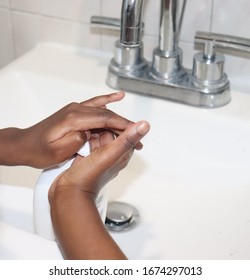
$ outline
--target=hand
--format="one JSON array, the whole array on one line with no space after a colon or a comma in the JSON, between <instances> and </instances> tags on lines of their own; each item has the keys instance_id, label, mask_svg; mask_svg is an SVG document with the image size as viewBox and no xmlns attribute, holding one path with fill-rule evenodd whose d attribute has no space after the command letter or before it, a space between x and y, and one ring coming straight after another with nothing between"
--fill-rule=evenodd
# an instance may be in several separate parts
<instances>
[{"instance_id":1,"label":"hand","mask_svg":"<svg viewBox=\"0 0 250 280\"><path fill-rule=\"evenodd\" d=\"M109 132L105 132L99 135L95 135L89 140L92 151L89 156L85 157L78 156L74 161L71 167L60 175L53 184L50 191L50 199L57 186L60 188L64 186L68 187L72 190L73 186L91 195L95 198L99 191L105 184L116 176L128 163L138 142L144 137L149 130L149 124L144 121L143 121L130 125L122 134L115 139L113 137Z\"/></svg>"},{"instance_id":2,"label":"hand","mask_svg":"<svg viewBox=\"0 0 250 280\"><path fill-rule=\"evenodd\" d=\"M72 157L91 136L91 131L95 129L103 129L111 131L118 135L128 127L132 122L122 117L107 109L106 105L112 102L116 102L121 100L125 97L123 92L106 95L96 97L81 103L71 103L46 119L33 126L26 129L21 129L13 128L2 130L0 136L0 140L2 148L0 158L0 164L11 165L26 165L38 168L47 168L62 162Z\"/></svg>"},{"instance_id":3,"label":"hand","mask_svg":"<svg viewBox=\"0 0 250 280\"><path fill-rule=\"evenodd\" d=\"M99 191L104 185L118 174L127 164L133 153L133 150L137 144L149 130L149 124L143 121L138 123L132 124L121 134L115 140L110 133L106 132L91 138L90 142L92 150L89 156L85 157L78 156L73 163L71 167L59 176L52 185L49 191L49 200L51 207L51 216L55 234L60 245L63 254L66 259L126 259L126 257L108 233L105 228L101 220L95 205L95 200Z\"/></svg>"}]
</instances>

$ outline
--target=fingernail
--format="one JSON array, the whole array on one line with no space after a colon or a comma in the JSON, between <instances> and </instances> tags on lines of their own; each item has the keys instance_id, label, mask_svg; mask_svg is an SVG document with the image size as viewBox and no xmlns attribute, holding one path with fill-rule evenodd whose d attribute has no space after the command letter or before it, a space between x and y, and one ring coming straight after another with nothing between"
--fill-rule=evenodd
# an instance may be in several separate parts
<instances>
[{"instance_id":1,"label":"fingernail","mask_svg":"<svg viewBox=\"0 0 250 280\"><path fill-rule=\"evenodd\" d=\"M113 93L118 95L122 94L125 95L125 92L123 91L120 91Z\"/></svg>"},{"instance_id":2,"label":"fingernail","mask_svg":"<svg viewBox=\"0 0 250 280\"><path fill-rule=\"evenodd\" d=\"M146 133L149 131L150 127L149 123L145 121L141 122L136 128L137 132L142 135L148 134Z\"/></svg>"}]
</instances>

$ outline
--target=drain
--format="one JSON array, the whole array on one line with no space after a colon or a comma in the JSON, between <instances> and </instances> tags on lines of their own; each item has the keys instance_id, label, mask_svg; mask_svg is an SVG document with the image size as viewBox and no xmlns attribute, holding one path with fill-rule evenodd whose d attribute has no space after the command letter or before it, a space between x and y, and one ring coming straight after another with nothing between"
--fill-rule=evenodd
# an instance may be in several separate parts
<instances>
[{"instance_id":1,"label":"drain","mask_svg":"<svg viewBox=\"0 0 250 280\"><path fill-rule=\"evenodd\" d=\"M108 230L117 232L126 231L133 228L134 226L138 224L139 220L139 213L137 209L131 205L126 203L114 201L115 202L109 202L108 205L105 223L105 225Z\"/></svg>"}]
</instances>

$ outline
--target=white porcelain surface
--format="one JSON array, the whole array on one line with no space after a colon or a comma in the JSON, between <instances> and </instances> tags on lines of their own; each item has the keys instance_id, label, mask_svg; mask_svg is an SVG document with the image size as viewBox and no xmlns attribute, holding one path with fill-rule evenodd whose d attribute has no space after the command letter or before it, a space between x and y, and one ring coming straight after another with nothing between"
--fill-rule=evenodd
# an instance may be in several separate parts
<instances>
[{"instance_id":1,"label":"white porcelain surface","mask_svg":"<svg viewBox=\"0 0 250 280\"><path fill-rule=\"evenodd\" d=\"M0 219L2 222L6 222L12 225L17 227L21 230L24 230L28 232L32 233L34 232L33 227L32 215L33 207L33 189L24 187L16 186L4 185L0 184Z\"/></svg>"},{"instance_id":2,"label":"white porcelain surface","mask_svg":"<svg viewBox=\"0 0 250 280\"><path fill-rule=\"evenodd\" d=\"M0 184L0 259L26 259L30 260L35 259L63 259L56 243L42 238L34 234L33 223L33 189L17 186L8 186Z\"/></svg>"},{"instance_id":3,"label":"white porcelain surface","mask_svg":"<svg viewBox=\"0 0 250 280\"><path fill-rule=\"evenodd\" d=\"M227 107L211 110L199 109L128 93L124 101L114 104L110 108L133 120L147 119L151 124L151 131L143 141L144 149L136 153L129 165L110 185L111 198L129 203L138 208L141 216L141 223L131 231L112 235L130 259L250 259L250 253L250 175L249 171L250 159L250 109L249 81L244 84L233 84L232 101ZM0 72L0 126L29 126L45 117L69 102L81 101L96 95L114 91L105 85L105 78L110 56L96 52L49 45L41 45ZM19 178L24 186L31 185L38 176L37 170L15 167L12 172L8 167L9 176L17 178L12 183L17 186ZM0 167L0 180L4 185L13 180L2 176L7 168ZM26 226L17 224L13 220L10 226L25 230ZM16 238L15 245L18 251L19 245L18 235L13 234L8 238ZM45 246L38 239L36 246ZM32 250L31 245L27 242L28 249ZM235 91L241 86L243 91ZM27 195L30 204L31 197ZM5 218L4 223L10 223Z\"/></svg>"}]
</instances>

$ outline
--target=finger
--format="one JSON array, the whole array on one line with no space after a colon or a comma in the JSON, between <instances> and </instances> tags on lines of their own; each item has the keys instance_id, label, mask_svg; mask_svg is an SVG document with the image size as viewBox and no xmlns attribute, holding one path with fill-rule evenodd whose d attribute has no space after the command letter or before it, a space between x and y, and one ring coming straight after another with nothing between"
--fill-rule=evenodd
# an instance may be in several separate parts
<instances>
[{"instance_id":1,"label":"finger","mask_svg":"<svg viewBox=\"0 0 250 280\"><path fill-rule=\"evenodd\" d=\"M67 134L71 132L78 131L91 131L96 129L98 130L100 129L109 130L118 135L127 128L130 124L135 123L117 114L112 111L107 109L99 108L84 106L80 107L78 106L69 111L69 113L64 116L57 125L55 125L48 136L49 141L53 142L63 137Z\"/></svg>"},{"instance_id":2,"label":"finger","mask_svg":"<svg viewBox=\"0 0 250 280\"><path fill-rule=\"evenodd\" d=\"M114 140L114 135L113 133L108 131L104 131L104 132L92 134L90 140L89 139L90 147L91 151L94 151L109 144L110 143Z\"/></svg>"},{"instance_id":3,"label":"finger","mask_svg":"<svg viewBox=\"0 0 250 280\"><path fill-rule=\"evenodd\" d=\"M116 138L113 142L106 146L107 150L107 152L102 154L104 157L104 163L106 160L106 164L112 166L112 164L128 153L131 152L140 141L148 132L150 128L150 127L149 123L145 121L141 121L132 125L123 132L120 136Z\"/></svg>"},{"instance_id":4,"label":"finger","mask_svg":"<svg viewBox=\"0 0 250 280\"><path fill-rule=\"evenodd\" d=\"M80 150L81 147L87 142L88 138L85 132L77 131L66 134L64 137L63 137L52 143L51 142L51 146L52 152L53 150L55 154L55 158L57 158L59 162L61 162L71 157Z\"/></svg>"},{"instance_id":5,"label":"finger","mask_svg":"<svg viewBox=\"0 0 250 280\"><path fill-rule=\"evenodd\" d=\"M130 127L126 130L125 130L123 134L122 134L116 139L117 141L120 145L116 145L119 147L125 151L123 152L129 151L127 150L133 149L148 132L150 130L150 126L148 122L144 121L143 121L136 123Z\"/></svg>"},{"instance_id":6,"label":"finger","mask_svg":"<svg viewBox=\"0 0 250 280\"><path fill-rule=\"evenodd\" d=\"M104 107L108 104L114 102L120 101L121 100L125 97L125 93L123 92L116 92L118 93L113 93L111 94L98 96L90 99L86 101L79 103L85 106L99 107Z\"/></svg>"},{"instance_id":7,"label":"finger","mask_svg":"<svg viewBox=\"0 0 250 280\"><path fill-rule=\"evenodd\" d=\"M101 133L99 137L100 141L100 145L103 147L114 141L115 137L114 133L113 133L109 131L105 131Z\"/></svg>"},{"instance_id":8,"label":"finger","mask_svg":"<svg viewBox=\"0 0 250 280\"><path fill-rule=\"evenodd\" d=\"M66 118L64 121L64 128L69 130L68 132L76 130L77 131L82 131L100 129L110 130L115 133L119 135L130 125L135 123L119 115L112 111L107 109L97 108L92 108L86 112L86 106L83 112L79 111L71 114L71 118Z\"/></svg>"},{"instance_id":9,"label":"finger","mask_svg":"<svg viewBox=\"0 0 250 280\"><path fill-rule=\"evenodd\" d=\"M90 140L89 138L90 150L92 152L99 149L101 147L100 143L99 134L92 134Z\"/></svg>"},{"instance_id":10,"label":"finger","mask_svg":"<svg viewBox=\"0 0 250 280\"><path fill-rule=\"evenodd\" d=\"M102 178L100 182L101 187L106 181L110 180L110 176L115 176L122 169L126 166L133 153L133 149L138 142L146 135L150 128L149 124L145 121L142 121L132 125L127 129L117 138L107 145L96 150L91 152L89 156L85 158L77 158L77 161L72 165L73 169L69 169L68 175L70 179L77 178L77 183L81 182L84 178L86 184L86 180L89 180L89 185L91 186L93 178L95 178L101 175ZM86 178L85 174L90 175ZM82 172L83 169L86 172ZM104 173L104 178L102 175Z\"/></svg>"},{"instance_id":11,"label":"finger","mask_svg":"<svg viewBox=\"0 0 250 280\"><path fill-rule=\"evenodd\" d=\"M107 139L106 136L107 135L105 135L103 139L111 140L110 141L110 143L112 139L112 141L121 134L124 130L119 130L119 131L114 129L114 130L110 131L112 130L104 129L95 129L90 131L92 132L90 133L98 133L101 137L102 135L108 133L106 134L110 134L110 136L107 136ZM138 142L135 147L136 150L141 150L143 148L143 144L140 142ZM104 142L102 146L105 145ZM90 139L90 138L91 137L87 138ZM86 134L86 131L85 132Z\"/></svg>"},{"instance_id":12,"label":"finger","mask_svg":"<svg viewBox=\"0 0 250 280\"><path fill-rule=\"evenodd\" d=\"M138 151L142 149L143 148L143 144L140 142L139 142L135 145L134 149L138 150Z\"/></svg>"}]
</instances>

